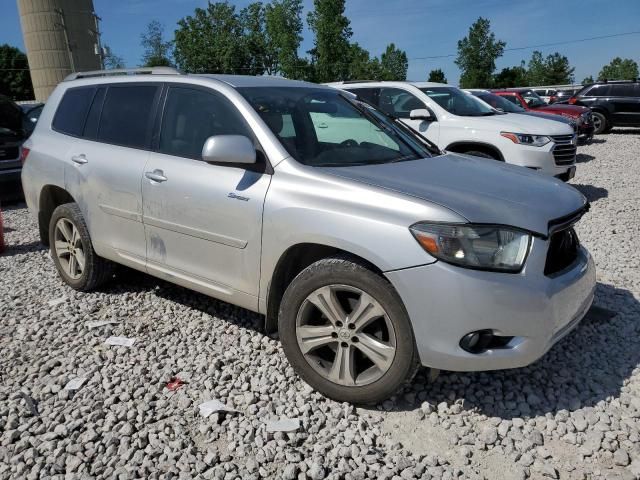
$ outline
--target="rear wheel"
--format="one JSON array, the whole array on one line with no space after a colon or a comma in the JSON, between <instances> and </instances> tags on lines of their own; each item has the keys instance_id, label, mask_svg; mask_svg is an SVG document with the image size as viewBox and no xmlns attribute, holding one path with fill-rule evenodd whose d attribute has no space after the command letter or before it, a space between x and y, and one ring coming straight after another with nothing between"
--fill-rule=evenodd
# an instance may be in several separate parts
<instances>
[{"instance_id":1,"label":"rear wheel","mask_svg":"<svg viewBox=\"0 0 640 480\"><path fill-rule=\"evenodd\" d=\"M49 228L49 242L54 263L60 276L68 285L77 290L88 291L96 288L110 279L114 271L114 264L98 256L94 250L85 221L77 204L73 203L68 203L59 206L55 209L52 215Z\"/></svg>"},{"instance_id":2,"label":"rear wheel","mask_svg":"<svg viewBox=\"0 0 640 480\"><path fill-rule=\"evenodd\" d=\"M606 133L611 130L607 117L603 113L599 112L592 112L592 115L594 127L594 134L599 134Z\"/></svg>"},{"instance_id":3,"label":"rear wheel","mask_svg":"<svg viewBox=\"0 0 640 480\"><path fill-rule=\"evenodd\" d=\"M288 287L282 300L279 318L279 330L284 350L290 362L303 379L318 391L336 400L362 404L377 403L392 395L412 379L419 365L411 325L400 299L394 289L386 280L358 262L345 257L335 257L318 261L301 272Z\"/></svg>"}]
</instances>

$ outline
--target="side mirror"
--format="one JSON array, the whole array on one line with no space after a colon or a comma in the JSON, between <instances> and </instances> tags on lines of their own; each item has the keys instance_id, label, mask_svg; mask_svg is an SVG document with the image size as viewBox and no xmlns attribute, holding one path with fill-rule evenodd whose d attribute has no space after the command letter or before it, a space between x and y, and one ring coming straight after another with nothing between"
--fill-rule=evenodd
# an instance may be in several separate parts
<instances>
[{"instance_id":1,"label":"side mirror","mask_svg":"<svg viewBox=\"0 0 640 480\"><path fill-rule=\"evenodd\" d=\"M252 164L256 162L256 151L252 141L248 137L240 135L218 135L207 138L202 150L202 160L211 163L223 163Z\"/></svg>"},{"instance_id":2,"label":"side mirror","mask_svg":"<svg viewBox=\"0 0 640 480\"><path fill-rule=\"evenodd\" d=\"M411 120L419 120L432 121L436 120L436 119L428 109L415 109L410 111L410 115L409 115Z\"/></svg>"}]
</instances>

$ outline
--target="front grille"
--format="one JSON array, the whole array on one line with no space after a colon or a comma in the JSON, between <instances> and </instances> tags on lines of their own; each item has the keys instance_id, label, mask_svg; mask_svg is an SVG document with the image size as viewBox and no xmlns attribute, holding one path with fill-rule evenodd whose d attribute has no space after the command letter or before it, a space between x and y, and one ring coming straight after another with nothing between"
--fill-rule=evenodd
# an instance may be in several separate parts
<instances>
[{"instance_id":1,"label":"front grille","mask_svg":"<svg viewBox=\"0 0 640 480\"><path fill-rule=\"evenodd\" d=\"M561 271L573 264L577 259L579 248L579 241L576 232L572 227L567 229L558 231L550 235L549 245L544 272L547 277Z\"/></svg>"},{"instance_id":2,"label":"front grille","mask_svg":"<svg viewBox=\"0 0 640 480\"><path fill-rule=\"evenodd\" d=\"M555 162L558 165L570 165L575 163L576 154L577 148L574 140L576 135L559 135L551 137L555 143L552 151L554 156Z\"/></svg>"},{"instance_id":3,"label":"front grille","mask_svg":"<svg viewBox=\"0 0 640 480\"><path fill-rule=\"evenodd\" d=\"M19 148L16 146L4 146L0 145L0 160L7 160L14 159L18 158L19 154Z\"/></svg>"}]
</instances>

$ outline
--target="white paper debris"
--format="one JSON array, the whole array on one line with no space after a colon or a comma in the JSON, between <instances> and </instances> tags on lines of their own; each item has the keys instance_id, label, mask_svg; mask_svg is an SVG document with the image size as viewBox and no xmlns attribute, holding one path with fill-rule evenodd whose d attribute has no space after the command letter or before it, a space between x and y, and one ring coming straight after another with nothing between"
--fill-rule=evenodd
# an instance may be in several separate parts
<instances>
[{"instance_id":1,"label":"white paper debris","mask_svg":"<svg viewBox=\"0 0 640 480\"><path fill-rule=\"evenodd\" d=\"M61 298L54 299L49 301L48 304L50 307L54 307L66 302L67 298L65 297L59 297Z\"/></svg>"},{"instance_id":2,"label":"white paper debris","mask_svg":"<svg viewBox=\"0 0 640 480\"><path fill-rule=\"evenodd\" d=\"M91 321L86 323L86 326L91 329L111 324L116 324L120 323L114 320L103 320L101 321Z\"/></svg>"},{"instance_id":3,"label":"white paper debris","mask_svg":"<svg viewBox=\"0 0 640 480\"><path fill-rule=\"evenodd\" d=\"M77 390L83 385L86 380L86 377L79 377L71 380L65 385L64 390Z\"/></svg>"},{"instance_id":4,"label":"white paper debris","mask_svg":"<svg viewBox=\"0 0 640 480\"><path fill-rule=\"evenodd\" d=\"M105 342L106 345L119 346L129 347L133 346L136 341L136 338L130 338L124 337L112 336L107 338Z\"/></svg>"},{"instance_id":5,"label":"white paper debris","mask_svg":"<svg viewBox=\"0 0 640 480\"><path fill-rule=\"evenodd\" d=\"M220 412L238 412L222 403L218 400L214 399L215 400L210 400L199 405L200 414L206 418L213 413Z\"/></svg>"},{"instance_id":6,"label":"white paper debris","mask_svg":"<svg viewBox=\"0 0 640 480\"><path fill-rule=\"evenodd\" d=\"M293 419L285 418L280 420L270 421L265 422L267 431L271 433L276 432L293 432L297 431L300 427L300 419Z\"/></svg>"}]
</instances>

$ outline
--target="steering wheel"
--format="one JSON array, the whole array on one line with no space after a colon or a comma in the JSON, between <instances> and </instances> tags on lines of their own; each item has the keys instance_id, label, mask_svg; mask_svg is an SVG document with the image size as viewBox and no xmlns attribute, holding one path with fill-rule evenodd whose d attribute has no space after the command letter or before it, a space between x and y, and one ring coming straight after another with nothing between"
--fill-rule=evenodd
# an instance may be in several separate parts
<instances>
[{"instance_id":1,"label":"steering wheel","mask_svg":"<svg viewBox=\"0 0 640 480\"><path fill-rule=\"evenodd\" d=\"M359 146L358 142L353 139L348 139L340 143L341 146L350 147L355 147Z\"/></svg>"}]
</instances>

